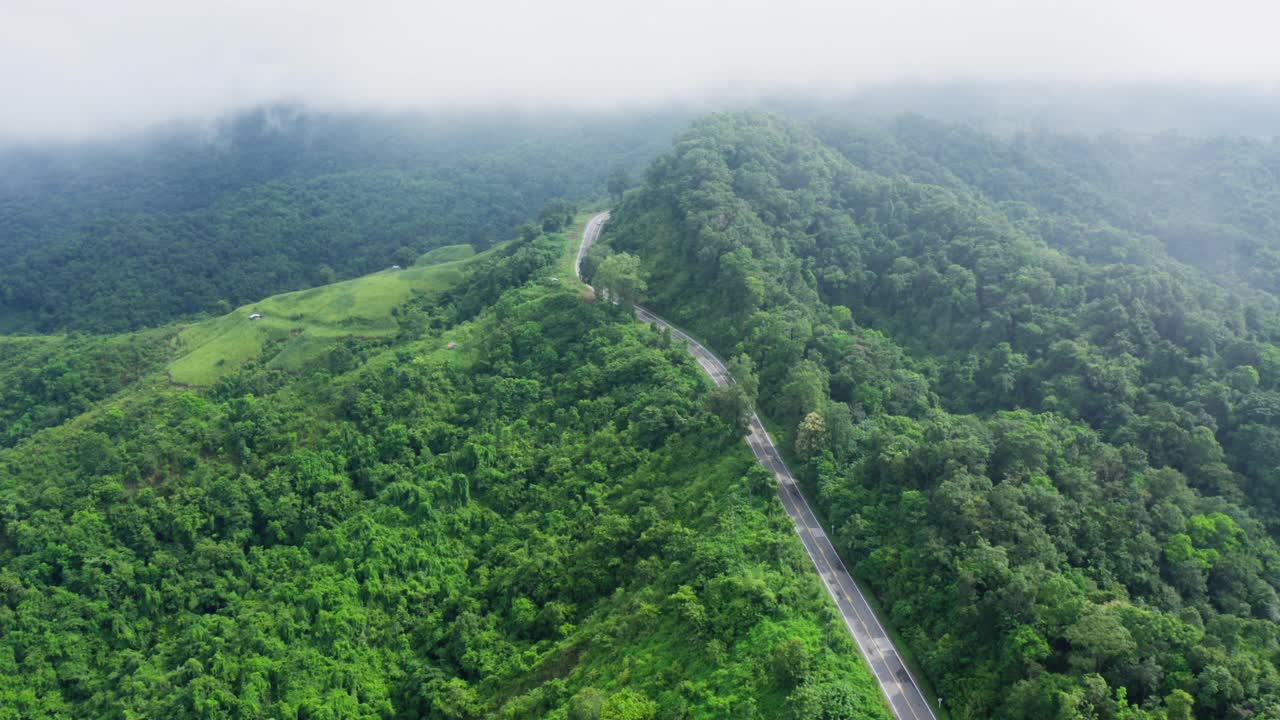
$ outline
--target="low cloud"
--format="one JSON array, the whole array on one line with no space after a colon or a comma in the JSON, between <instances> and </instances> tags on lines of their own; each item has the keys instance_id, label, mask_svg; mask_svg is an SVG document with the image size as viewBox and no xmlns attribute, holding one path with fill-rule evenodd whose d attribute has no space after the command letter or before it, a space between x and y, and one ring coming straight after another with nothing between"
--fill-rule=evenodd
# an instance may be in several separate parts
<instances>
[{"instance_id":1,"label":"low cloud","mask_svg":"<svg viewBox=\"0 0 1280 720\"><path fill-rule=\"evenodd\" d=\"M896 82L970 81L1099 85L1118 82L1209 83L1275 92L1280 46L1272 40L1280 11L1257 1L1227 0L1216 3L1137 1L1017 2L1007 0L834 2L795 0L765 2L552 0L547 2L498 1L373 3L234 0L201 4L156 0L105 3L59 0L18 0L7 7L0 28L0 136L23 138L79 137L119 132L173 119L205 116L263 102L285 101L338 109L498 108L599 110L780 92L837 93Z\"/></svg>"}]
</instances>

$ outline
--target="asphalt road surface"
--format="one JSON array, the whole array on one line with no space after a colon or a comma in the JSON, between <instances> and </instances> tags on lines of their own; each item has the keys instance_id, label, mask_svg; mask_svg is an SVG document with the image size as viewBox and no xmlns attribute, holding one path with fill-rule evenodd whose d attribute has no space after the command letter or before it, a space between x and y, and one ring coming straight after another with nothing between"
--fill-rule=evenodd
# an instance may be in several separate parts
<instances>
[{"instance_id":1,"label":"asphalt road surface","mask_svg":"<svg viewBox=\"0 0 1280 720\"><path fill-rule=\"evenodd\" d=\"M779 497L821 579L878 683L895 717L901 720L936 720L918 684L906 666L879 618L867 601L860 587L850 574L808 504L759 417L753 413L747 442L758 461L777 478ZM646 309L636 305L636 314L640 320L671 331L673 337L685 342L690 353L719 388L734 382L723 362L713 353L693 338ZM597 238L610 213L595 215L588 223L575 262L575 270L581 280L580 266L587 249Z\"/></svg>"}]
</instances>

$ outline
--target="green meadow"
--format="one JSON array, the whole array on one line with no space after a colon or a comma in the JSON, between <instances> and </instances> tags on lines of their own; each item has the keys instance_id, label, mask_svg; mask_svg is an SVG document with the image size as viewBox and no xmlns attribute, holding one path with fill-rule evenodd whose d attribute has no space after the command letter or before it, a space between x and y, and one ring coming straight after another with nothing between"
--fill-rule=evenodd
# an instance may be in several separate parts
<instances>
[{"instance_id":1,"label":"green meadow","mask_svg":"<svg viewBox=\"0 0 1280 720\"><path fill-rule=\"evenodd\" d=\"M415 263L416 267L428 266L464 260L471 258L476 254L474 248L467 244L458 244L439 247L422 254Z\"/></svg>"},{"instance_id":2,"label":"green meadow","mask_svg":"<svg viewBox=\"0 0 1280 720\"><path fill-rule=\"evenodd\" d=\"M465 276L466 266L479 256L468 245L442 247L425 254L414 267L401 270L390 269L343 282L274 296L243 306L226 315L191 325L175 337L179 357L169 365L169 378L176 383L199 386L212 384L225 374L261 357L268 346L273 354L267 364L297 370L319 357L338 339L349 337L370 338L394 335L400 326L391 311L417 295L438 295L458 284Z\"/></svg>"}]
</instances>

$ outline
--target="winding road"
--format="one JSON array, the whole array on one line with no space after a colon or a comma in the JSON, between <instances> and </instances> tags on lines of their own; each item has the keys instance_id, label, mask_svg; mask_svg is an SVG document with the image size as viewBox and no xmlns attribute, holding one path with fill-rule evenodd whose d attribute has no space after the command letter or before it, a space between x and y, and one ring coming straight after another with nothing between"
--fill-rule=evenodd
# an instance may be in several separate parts
<instances>
[{"instance_id":1,"label":"winding road","mask_svg":"<svg viewBox=\"0 0 1280 720\"><path fill-rule=\"evenodd\" d=\"M760 419L754 412L746 441L760 464L775 475L778 483L778 495L822 581L879 685L895 717L899 720L937 720L922 691L860 587L848 571L807 502ZM735 382L723 362L702 344L650 311L637 305L634 309L639 320L670 330L673 337L685 342L690 353L719 388ZM610 213L604 212L593 217L587 224L575 261L575 272L581 281L581 262L590 246L598 237Z\"/></svg>"}]
</instances>

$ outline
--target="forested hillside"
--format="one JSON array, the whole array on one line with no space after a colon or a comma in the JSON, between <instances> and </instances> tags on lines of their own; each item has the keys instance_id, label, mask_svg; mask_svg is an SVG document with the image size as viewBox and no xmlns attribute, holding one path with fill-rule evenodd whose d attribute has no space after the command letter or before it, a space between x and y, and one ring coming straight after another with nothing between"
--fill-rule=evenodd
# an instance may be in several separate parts
<instances>
[{"instance_id":1,"label":"forested hillside","mask_svg":"<svg viewBox=\"0 0 1280 720\"><path fill-rule=\"evenodd\" d=\"M732 427L718 419L708 385L682 347L607 303L590 303L569 279L572 242L582 232L550 214L542 232L530 225L517 239L467 260L462 281L411 297L395 309L396 332L374 338L335 337L305 364L280 367L266 351L204 389L172 385L164 368L181 350L168 328L121 336L11 339L0 345L3 423L0 454L0 718L179 717L652 719L657 718L889 718L884 702L823 591L774 495L773 479L756 464Z\"/></svg>"},{"instance_id":2,"label":"forested hillside","mask_svg":"<svg viewBox=\"0 0 1280 720\"><path fill-rule=\"evenodd\" d=\"M202 313L220 314L251 300L413 262L419 253L440 245L466 243L485 248L502 239L554 197L581 199L599 194L611 172L636 171L668 141L679 119L676 115L629 117L470 118L314 113L291 107L270 107L198 127L177 126L149 132L127 142L0 149L0 332L74 330L97 333L136 329Z\"/></svg>"},{"instance_id":3,"label":"forested hillside","mask_svg":"<svg viewBox=\"0 0 1280 720\"><path fill-rule=\"evenodd\" d=\"M1078 231L1079 225L1110 226L1130 235L1154 236L1166 252L1227 282L1243 282L1271 293L1280 293L1280 141L1230 137L1209 139L1189 138L1172 132L1147 137L1115 132L1093 138L1042 131L999 137L914 116L904 116L877 130L831 122L819 125L818 133L834 147L861 166L886 175L906 174L916 181L975 190L1016 217L1019 203L1033 205L1037 231L1054 247L1096 262L1149 263L1143 248L1107 236Z\"/></svg>"},{"instance_id":4,"label":"forested hillside","mask_svg":"<svg viewBox=\"0 0 1280 720\"><path fill-rule=\"evenodd\" d=\"M1280 559L1273 535L1280 527L1280 320L1269 263L1278 246L1275 144L1230 140L1038 137L999 138L910 118L878 131L825 120L815 131L769 115L717 115L700 122L648 170L644 185L616 209L589 267L623 273L631 291L759 377L759 408L784 431L832 531L958 718L1280 718Z\"/></svg>"}]
</instances>

